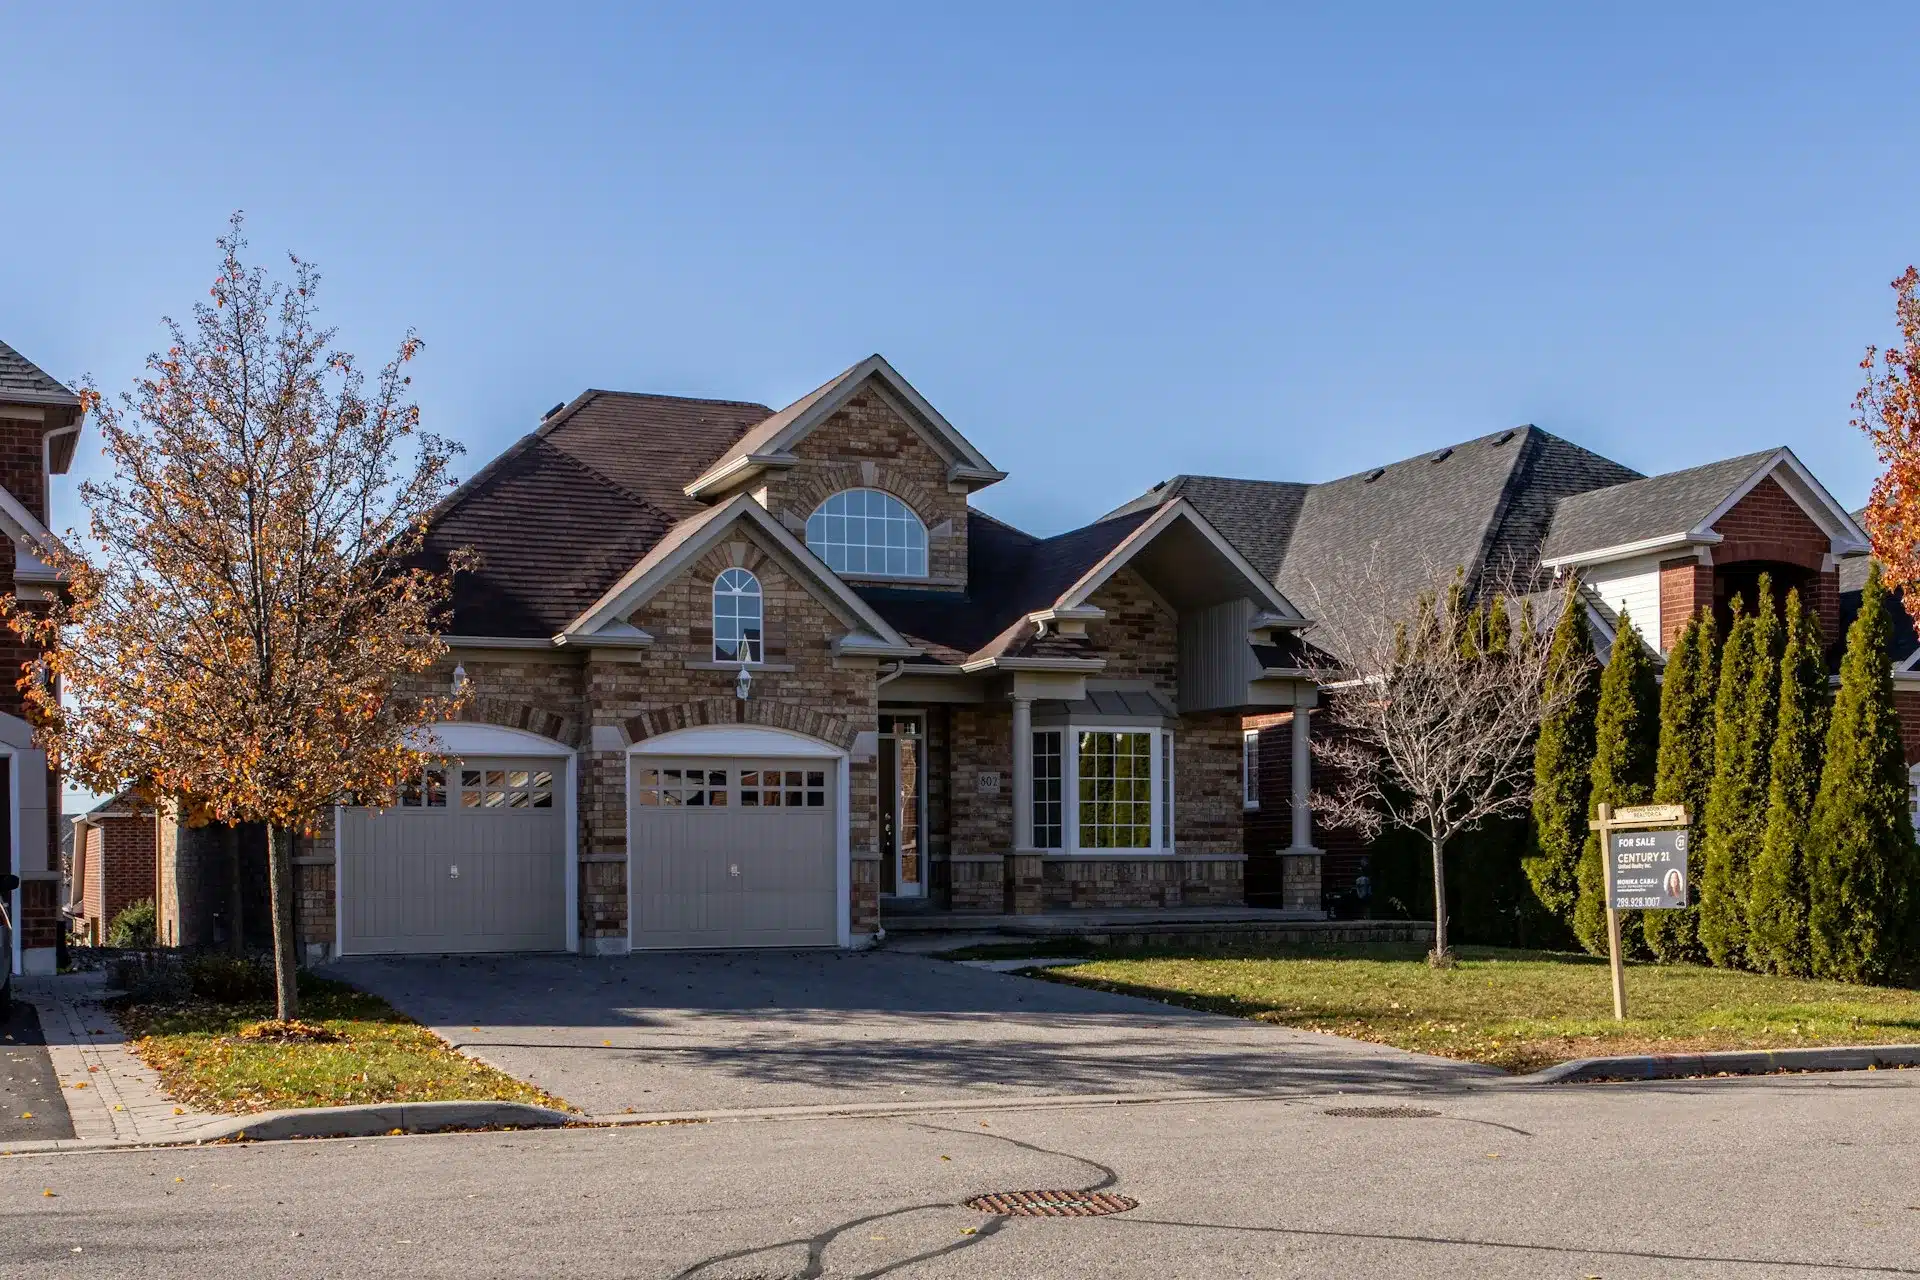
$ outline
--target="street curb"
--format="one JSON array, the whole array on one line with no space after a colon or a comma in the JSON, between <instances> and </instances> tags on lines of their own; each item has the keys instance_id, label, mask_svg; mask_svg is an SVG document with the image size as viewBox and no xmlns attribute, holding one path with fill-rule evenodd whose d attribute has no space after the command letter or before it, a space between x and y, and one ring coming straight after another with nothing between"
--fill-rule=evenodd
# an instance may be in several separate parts
<instances>
[{"instance_id":1,"label":"street curb","mask_svg":"<svg viewBox=\"0 0 1920 1280\"><path fill-rule=\"evenodd\" d=\"M346 1106L273 1111L244 1116L221 1116L162 1137L141 1139L65 1139L5 1144L3 1154L14 1155L123 1148L195 1145L226 1140L266 1141L303 1138L362 1137L477 1129L558 1127L581 1122L583 1118L553 1109L523 1103L446 1101L370 1106Z\"/></svg>"},{"instance_id":2,"label":"street curb","mask_svg":"<svg viewBox=\"0 0 1920 1280\"><path fill-rule=\"evenodd\" d=\"M1747 1076L1789 1072L1832 1072L1920 1066L1920 1045L1873 1046L1715 1052L1692 1054L1619 1056L1581 1059L1562 1063L1509 1081L1516 1085L1544 1085L1611 1081L1615 1082L1710 1077L1724 1075Z\"/></svg>"}]
</instances>

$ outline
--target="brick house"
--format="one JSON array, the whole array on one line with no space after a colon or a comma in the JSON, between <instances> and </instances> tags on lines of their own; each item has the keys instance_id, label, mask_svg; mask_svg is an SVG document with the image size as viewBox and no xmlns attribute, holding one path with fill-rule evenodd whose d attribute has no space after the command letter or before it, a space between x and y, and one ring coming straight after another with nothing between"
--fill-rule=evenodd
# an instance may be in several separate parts
<instances>
[{"instance_id":1,"label":"brick house","mask_svg":"<svg viewBox=\"0 0 1920 1280\"><path fill-rule=\"evenodd\" d=\"M1037 538L972 509L970 496L1004 475L880 356L872 356L787 407L591 390L562 405L448 498L431 523L428 558L471 545L483 562L456 582L447 659L429 687L470 689L467 713L422 743L443 757L378 807L344 807L296 852L299 933L308 957L367 953L865 944L879 929L883 904L927 903L980 912L1243 903L1242 721L1249 713L1312 705L1315 689L1299 668L1301 612L1193 503L1175 495L1052 538ZM163 864L185 856L192 832L162 838Z\"/></svg>"},{"instance_id":2,"label":"brick house","mask_svg":"<svg viewBox=\"0 0 1920 1280\"><path fill-rule=\"evenodd\" d=\"M92 945L104 944L112 919L133 902L158 899L157 818L155 808L126 789L72 820L72 859L65 912L75 933Z\"/></svg>"},{"instance_id":3,"label":"brick house","mask_svg":"<svg viewBox=\"0 0 1920 1280\"><path fill-rule=\"evenodd\" d=\"M58 577L40 554L53 542L47 527L51 475L67 472L84 418L79 396L0 341L0 524L13 546L12 556L0 557L0 590L27 601L51 599L58 586ZM21 879L7 906L14 921L12 971L24 973L53 972L58 934L62 926L61 871L55 854L60 844L59 783L25 718L24 699L13 677L0 679L0 786L5 789L0 838L6 842L0 865ZM39 654L9 629L0 628L0 665L13 672Z\"/></svg>"},{"instance_id":4,"label":"brick house","mask_svg":"<svg viewBox=\"0 0 1920 1280\"><path fill-rule=\"evenodd\" d=\"M1571 576L1580 584L1599 649L1606 653L1624 612L1663 657L1697 608L1712 605L1725 628L1734 597L1752 602L1759 575L1769 574L1777 592L1796 587L1813 607L1836 658L1866 571L1868 542L1859 524L1787 448L1776 448L1650 477L1533 427L1524 425L1319 485L1180 475L1157 487L1122 512L1183 498L1215 524L1278 590L1315 617L1328 617L1340 604L1315 588L1378 547L1407 568L1409 590L1426 580L1423 562L1464 567L1470 587L1494 577L1544 592ZM1288 710L1249 714L1245 722L1245 818L1249 901L1277 902L1282 869L1308 849L1322 849L1322 888L1333 893L1351 886L1366 851L1353 835L1319 828L1293 799L1296 770L1307 760L1308 716ZM1920 762L1920 670L1920 647L1903 615L1895 620L1900 652L1890 655L1905 718L1910 763Z\"/></svg>"}]
</instances>

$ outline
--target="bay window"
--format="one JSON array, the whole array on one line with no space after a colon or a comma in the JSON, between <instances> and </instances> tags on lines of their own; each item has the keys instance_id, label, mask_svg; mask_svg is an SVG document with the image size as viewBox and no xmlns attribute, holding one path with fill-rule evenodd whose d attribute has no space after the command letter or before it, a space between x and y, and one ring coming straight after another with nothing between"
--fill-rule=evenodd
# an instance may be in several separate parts
<instances>
[{"instance_id":1,"label":"bay window","mask_svg":"<svg viewBox=\"0 0 1920 1280\"><path fill-rule=\"evenodd\" d=\"M1156 726L1066 726L1035 729L1032 741L1032 829L1035 848L1073 853L1098 853L1121 849L1164 854L1174 849L1174 756L1172 731Z\"/></svg>"}]
</instances>

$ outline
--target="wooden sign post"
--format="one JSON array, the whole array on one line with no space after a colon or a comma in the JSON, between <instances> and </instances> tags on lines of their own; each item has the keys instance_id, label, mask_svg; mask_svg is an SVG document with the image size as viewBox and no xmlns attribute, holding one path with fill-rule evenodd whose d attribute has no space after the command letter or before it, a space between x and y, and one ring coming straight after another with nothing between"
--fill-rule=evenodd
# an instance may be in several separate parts
<instances>
[{"instance_id":1,"label":"wooden sign post","mask_svg":"<svg viewBox=\"0 0 1920 1280\"><path fill-rule=\"evenodd\" d=\"M1602 865L1615 1021L1626 1019L1626 1000L1619 914L1626 909L1649 910L1684 908L1688 903L1687 859L1689 814L1685 805L1649 805L1614 808L1605 802L1599 806L1597 824Z\"/></svg>"}]
</instances>

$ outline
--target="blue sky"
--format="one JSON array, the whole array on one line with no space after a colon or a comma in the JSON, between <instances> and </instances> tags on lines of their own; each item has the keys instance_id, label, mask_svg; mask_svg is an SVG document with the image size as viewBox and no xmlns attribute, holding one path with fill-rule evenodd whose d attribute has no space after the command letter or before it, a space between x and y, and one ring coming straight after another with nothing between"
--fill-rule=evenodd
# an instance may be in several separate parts
<instances>
[{"instance_id":1,"label":"blue sky","mask_svg":"<svg viewBox=\"0 0 1920 1280\"><path fill-rule=\"evenodd\" d=\"M202 298L226 213L244 208L257 257L298 250L326 272L325 311L364 359L383 355L409 325L428 340L416 383L429 424L469 445L469 472L585 386L786 402L874 349L885 354L1012 478L977 499L984 509L1044 533L1087 520L1176 471L1319 480L1527 420L1650 472L1787 442L1852 506L1864 499L1874 460L1847 422L1862 346L1890 332L1890 279L1920 254L1918 6L1618 5L1601 6L812 5L420 7L23 5L6 19L13 57L0 88L7 198L0 207L0 336L60 377L125 387L159 337L158 317ZM80 519L67 485L55 521Z\"/></svg>"}]
</instances>

